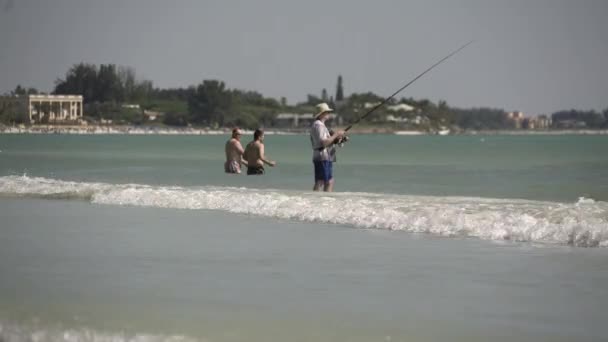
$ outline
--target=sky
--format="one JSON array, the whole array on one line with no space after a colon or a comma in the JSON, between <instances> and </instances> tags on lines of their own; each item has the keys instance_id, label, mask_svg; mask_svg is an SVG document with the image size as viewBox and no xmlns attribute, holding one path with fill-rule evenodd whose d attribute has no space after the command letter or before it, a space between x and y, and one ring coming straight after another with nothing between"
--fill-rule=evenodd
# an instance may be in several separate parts
<instances>
[{"instance_id":1,"label":"sky","mask_svg":"<svg viewBox=\"0 0 608 342\"><path fill-rule=\"evenodd\" d=\"M531 116L567 109L604 110L608 105L608 0L378 0L374 1L288 0L172 0L0 0L0 94L12 90L18 85L52 92L56 79L64 77L67 70L75 63L115 64L134 67L139 78L153 80L155 87L186 87L210 79L223 80L229 88L257 91L268 97L286 97L289 104L305 101L308 94L320 96L323 87L333 96L338 75L342 75L345 94L371 91L382 96L388 96L440 59L470 40L475 42L404 90L398 97L426 98L435 101L443 100L455 107L492 107L509 111L520 110Z\"/></svg>"}]
</instances>

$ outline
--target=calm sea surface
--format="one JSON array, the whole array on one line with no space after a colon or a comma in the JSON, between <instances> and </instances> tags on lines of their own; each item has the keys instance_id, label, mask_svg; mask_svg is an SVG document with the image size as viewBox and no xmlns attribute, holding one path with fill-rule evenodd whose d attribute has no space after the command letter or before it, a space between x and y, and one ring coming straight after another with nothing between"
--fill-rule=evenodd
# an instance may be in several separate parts
<instances>
[{"instance_id":1,"label":"calm sea surface","mask_svg":"<svg viewBox=\"0 0 608 342\"><path fill-rule=\"evenodd\" d=\"M386 135L361 135L355 137L343 148L339 150L336 168L336 189L340 191L442 196L465 196L497 198L515 198L560 201L574 201L582 196L608 202L608 136L424 136L410 137ZM232 177L222 173L223 147L226 136L143 136L0 135L0 175L24 175L75 181L193 186L212 185L308 190L313 186L309 137L302 135L289 136L271 135L266 136L267 154L278 162L278 167L268 170L268 177L253 179L246 177Z\"/></svg>"},{"instance_id":2,"label":"calm sea surface","mask_svg":"<svg viewBox=\"0 0 608 342\"><path fill-rule=\"evenodd\" d=\"M278 164L263 177L223 174L223 146L228 136L0 135L0 341L285 341L607 341L604 315L608 306L608 170L608 136L425 136L357 135L339 151L335 172L336 194L313 193L311 152L307 135L266 135L266 153Z\"/></svg>"}]
</instances>

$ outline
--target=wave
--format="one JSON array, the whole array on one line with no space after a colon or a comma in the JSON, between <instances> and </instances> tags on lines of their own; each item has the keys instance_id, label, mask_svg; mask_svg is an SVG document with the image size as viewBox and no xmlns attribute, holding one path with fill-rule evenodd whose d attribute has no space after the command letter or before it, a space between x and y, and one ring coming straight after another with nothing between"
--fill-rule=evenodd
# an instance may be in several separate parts
<instances>
[{"instance_id":1,"label":"wave","mask_svg":"<svg viewBox=\"0 0 608 342\"><path fill-rule=\"evenodd\" d=\"M19 324L0 321L0 341L12 342L31 341L64 341L119 342L194 342L198 340L193 338L181 335L157 335L142 333L135 333L131 334L122 332L107 332L95 330L87 328L78 328L68 329L57 326L50 327L37 324Z\"/></svg>"},{"instance_id":2,"label":"wave","mask_svg":"<svg viewBox=\"0 0 608 342\"><path fill-rule=\"evenodd\" d=\"M282 190L267 190L226 187L204 187L190 188L174 186L158 186L135 184L118 184L75 182L27 176L0 176L0 195L7 196L84 200L99 204L139 206L165 208L222 210L228 212L302 221L348 225L353 227L367 229L384 229L417 233L427 233L444 236L474 237L491 240L505 240L560 244L584 247L608 247L608 203L582 197L576 203L564 203L533 201L516 199L497 199L453 197L414 196L362 193L336 193L332 194Z\"/></svg>"}]
</instances>

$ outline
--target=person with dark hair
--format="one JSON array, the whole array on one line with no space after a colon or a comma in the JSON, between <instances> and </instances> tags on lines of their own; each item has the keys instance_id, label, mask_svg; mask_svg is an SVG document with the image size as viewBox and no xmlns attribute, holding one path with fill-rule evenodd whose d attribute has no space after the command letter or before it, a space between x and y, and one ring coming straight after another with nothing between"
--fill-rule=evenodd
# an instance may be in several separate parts
<instances>
[{"instance_id":1,"label":"person with dark hair","mask_svg":"<svg viewBox=\"0 0 608 342\"><path fill-rule=\"evenodd\" d=\"M264 145L264 133L262 129L257 129L254 133L254 140L247 145L243 156L247 163L247 175L263 175L265 171L264 168L264 163L272 167L276 166L276 162L270 160L266 158L265 154Z\"/></svg>"},{"instance_id":2,"label":"person with dark hair","mask_svg":"<svg viewBox=\"0 0 608 342\"><path fill-rule=\"evenodd\" d=\"M224 165L224 172L232 174L241 174L241 164L246 164L246 162L243 158L244 150L240 142L242 134L239 128L235 127L232 131L231 138L226 142L225 147L226 161Z\"/></svg>"}]
</instances>

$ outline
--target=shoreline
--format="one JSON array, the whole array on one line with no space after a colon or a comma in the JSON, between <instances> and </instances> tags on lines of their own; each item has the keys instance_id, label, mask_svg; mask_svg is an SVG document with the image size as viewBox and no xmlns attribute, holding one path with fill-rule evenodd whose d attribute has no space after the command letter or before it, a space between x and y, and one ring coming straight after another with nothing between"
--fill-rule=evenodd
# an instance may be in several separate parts
<instances>
[{"instance_id":1,"label":"shoreline","mask_svg":"<svg viewBox=\"0 0 608 342\"><path fill-rule=\"evenodd\" d=\"M182 128L160 127L122 126L117 125L109 126L65 126L42 125L38 126L0 126L0 134L45 134L90 135L116 134L125 135L221 135L230 134L231 128L214 129L186 127ZM410 130L397 130L386 128L364 128L360 129L352 129L349 133L356 134L384 134L408 136L455 135L573 135L608 135L608 129L598 130L588 129L566 130L490 130L468 131L452 132L439 134L435 132L431 132ZM301 135L309 133L306 129L273 128L265 129L265 134L272 135ZM253 134L253 131L247 130L242 130L246 134Z\"/></svg>"}]
</instances>

